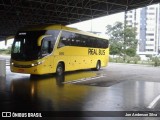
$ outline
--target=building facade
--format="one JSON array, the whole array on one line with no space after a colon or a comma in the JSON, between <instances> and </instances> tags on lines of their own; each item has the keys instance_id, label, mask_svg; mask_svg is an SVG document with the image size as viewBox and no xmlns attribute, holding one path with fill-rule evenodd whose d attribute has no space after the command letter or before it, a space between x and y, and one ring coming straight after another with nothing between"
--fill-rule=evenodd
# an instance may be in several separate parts
<instances>
[{"instance_id":1,"label":"building facade","mask_svg":"<svg viewBox=\"0 0 160 120\"><path fill-rule=\"evenodd\" d=\"M154 4L156 5L152 5L145 7L136 9L136 10L127 11L125 15L125 17L126 25L129 26L136 27L137 29L137 34L136 39L138 40L137 53L137 54L142 55L156 55L160 54L160 4Z\"/></svg>"}]
</instances>

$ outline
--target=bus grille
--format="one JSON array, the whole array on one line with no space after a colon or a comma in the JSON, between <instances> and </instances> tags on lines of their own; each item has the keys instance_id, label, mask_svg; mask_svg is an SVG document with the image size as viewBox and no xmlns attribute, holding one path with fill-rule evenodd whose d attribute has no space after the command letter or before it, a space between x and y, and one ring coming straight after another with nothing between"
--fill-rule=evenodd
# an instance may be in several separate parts
<instances>
[{"instance_id":1,"label":"bus grille","mask_svg":"<svg viewBox=\"0 0 160 120\"><path fill-rule=\"evenodd\" d=\"M15 64L14 67L23 68L29 68L33 66L29 65L19 65Z\"/></svg>"}]
</instances>

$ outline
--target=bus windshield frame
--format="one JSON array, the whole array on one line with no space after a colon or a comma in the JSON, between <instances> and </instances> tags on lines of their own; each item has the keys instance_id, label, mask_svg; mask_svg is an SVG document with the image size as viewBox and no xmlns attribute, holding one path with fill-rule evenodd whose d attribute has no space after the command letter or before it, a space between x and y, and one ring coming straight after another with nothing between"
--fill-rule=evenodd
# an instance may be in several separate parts
<instances>
[{"instance_id":1,"label":"bus windshield frame","mask_svg":"<svg viewBox=\"0 0 160 120\"><path fill-rule=\"evenodd\" d=\"M21 31L17 32L17 33L14 40L12 47L11 53L11 57L13 60L22 61L28 61L37 60L43 57L44 57L49 54L53 51L54 45L56 41L57 35L58 37L59 32L55 30L47 30L49 31L43 30L39 30L41 31ZM38 46L37 41L40 36L42 36L43 35L51 35L51 36L43 38L41 46ZM46 52L46 54L43 53Z\"/></svg>"}]
</instances>

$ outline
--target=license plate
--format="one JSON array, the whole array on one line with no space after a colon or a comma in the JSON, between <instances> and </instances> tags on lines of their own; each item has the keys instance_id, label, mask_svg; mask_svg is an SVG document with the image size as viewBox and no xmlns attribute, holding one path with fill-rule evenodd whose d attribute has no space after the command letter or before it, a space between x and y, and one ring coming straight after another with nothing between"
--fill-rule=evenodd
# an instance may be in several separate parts
<instances>
[{"instance_id":1,"label":"license plate","mask_svg":"<svg viewBox=\"0 0 160 120\"><path fill-rule=\"evenodd\" d=\"M24 69L18 69L18 73L19 72L23 73L24 71Z\"/></svg>"}]
</instances>

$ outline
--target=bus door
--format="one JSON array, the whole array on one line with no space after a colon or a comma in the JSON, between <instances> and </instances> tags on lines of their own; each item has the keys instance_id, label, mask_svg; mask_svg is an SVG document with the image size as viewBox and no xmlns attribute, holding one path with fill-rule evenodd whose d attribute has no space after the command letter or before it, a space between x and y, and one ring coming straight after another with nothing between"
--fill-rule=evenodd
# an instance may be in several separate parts
<instances>
[{"instance_id":1,"label":"bus door","mask_svg":"<svg viewBox=\"0 0 160 120\"><path fill-rule=\"evenodd\" d=\"M53 51L54 43L52 39L53 39L52 36L48 36L48 37L43 38L41 48L41 53L42 57L45 57L45 64L47 71L51 73L53 70L54 65L52 64L54 63L53 59L54 61L52 53Z\"/></svg>"}]
</instances>

